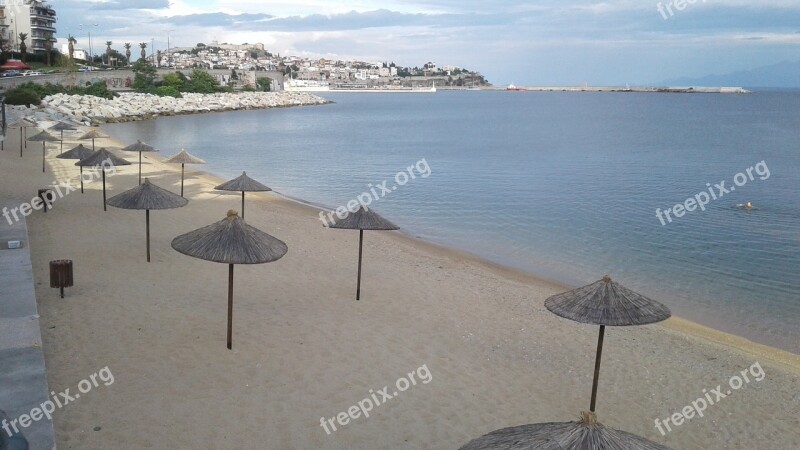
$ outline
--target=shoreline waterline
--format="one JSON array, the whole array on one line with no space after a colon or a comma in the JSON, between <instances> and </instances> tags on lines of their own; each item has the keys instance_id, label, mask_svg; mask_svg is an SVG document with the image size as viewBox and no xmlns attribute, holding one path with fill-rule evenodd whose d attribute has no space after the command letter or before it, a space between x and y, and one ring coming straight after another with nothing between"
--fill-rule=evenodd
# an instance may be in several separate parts
<instances>
[{"instance_id":1,"label":"shoreline waterline","mask_svg":"<svg viewBox=\"0 0 800 450\"><path fill-rule=\"evenodd\" d=\"M709 326L685 317L673 315L673 317L660 325L671 330L698 338L751 355L767 357L774 362L783 364L800 371L800 356L779 347L754 341L727 331ZM481 265L502 277L516 282L531 283L565 291L578 287L540 274L500 263L456 247L415 236L407 230L401 229L391 233L410 244L423 247L430 251L441 253L457 259L464 259ZM303 199L286 195L278 191L271 191L282 201L296 206L311 216L316 216L320 210L330 211L332 208ZM213 180L217 185L227 181L212 170L191 170L197 174ZM271 194L251 193L248 198L264 200ZM166 165L163 160L167 158L150 154L145 158L153 158ZM112 134L112 140L117 140ZM176 169L176 174L181 173Z\"/></svg>"}]
</instances>

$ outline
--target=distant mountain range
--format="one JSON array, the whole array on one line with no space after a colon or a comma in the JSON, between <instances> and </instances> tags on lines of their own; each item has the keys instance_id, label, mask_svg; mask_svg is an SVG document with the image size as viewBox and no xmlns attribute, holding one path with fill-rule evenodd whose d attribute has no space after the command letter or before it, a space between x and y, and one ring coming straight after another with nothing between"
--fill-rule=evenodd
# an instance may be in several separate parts
<instances>
[{"instance_id":1,"label":"distant mountain range","mask_svg":"<svg viewBox=\"0 0 800 450\"><path fill-rule=\"evenodd\" d=\"M746 71L741 71L720 75L710 75L699 78L690 78L686 77L667 80L658 84L668 86L721 86L754 87L800 88L800 61L794 62L783 62Z\"/></svg>"}]
</instances>

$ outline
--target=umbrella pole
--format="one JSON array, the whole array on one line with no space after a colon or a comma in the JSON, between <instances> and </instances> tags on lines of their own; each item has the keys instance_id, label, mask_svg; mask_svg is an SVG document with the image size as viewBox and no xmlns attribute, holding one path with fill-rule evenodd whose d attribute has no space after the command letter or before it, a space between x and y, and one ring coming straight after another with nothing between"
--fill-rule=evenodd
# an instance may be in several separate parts
<instances>
[{"instance_id":1,"label":"umbrella pole","mask_svg":"<svg viewBox=\"0 0 800 450\"><path fill-rule=\"evenodd\" d=\"M43 145L42 154L43 157L42 162L43 174L45 171L45 155L46 151L45 147L46 147L45 141L43 141L42 144Z\"/></svg>"},{"instance_id":2,"label":"umbrella pole","mask_svg":"<svg viewBox=\"0 0 800 450\"><path fill-rule=\"evenodd\" d=\"M140 150L139 155L139 180L138 184L141 185L141 176L142 158L142 153Z\"/></svg>"},{"instance_id":3,"label":"umbrella pole","mask_svg":"<svg viewBox=\"0 0 800 450\"><path fill-rule=\"evenodd\" d=\"M363 240L364 230L361 228L359 238L359 255L358 266L357 287L357 291L356 300L360 300L360 290L361 278L362 258Z\"/></svg>"},{"instance_id":4,"label":"umbrella pole","mask_svg":"<svg viewBox=\"0 0 800 450\"><path fill-rule=\"evenodd\" d=\"M242 191L242 216L241 214L242 219L244 219L245 213L245 191Z\"/></svg>"},{"instance_id":5,"label":"umbrella pole","mask_svg":"<svg viewBox=\"0 0 800 450\"><path fill-rule=\"evenodd\" d=\"M186 164L182 163L181 186L181 194L182 198L184 194L184 171L185 165Z\"/></svg>"},{"instance_id":6,"label":"umbrella pole","mask_svg":"<svg viewBox=\"0 0 800 450\"><path fill-rule=\"evenodd\" d=\"M146 225L147 257L147 262L150 262L151 258L150 257L150 211L148 208L146 211Z\"/></svg>"},{"instance_id":7,"label":"umbrella pole","mask_svg":"<svg viewBox=\"0 0 800 450\"><path fill-rule=\"evenodd\" d=\"M63 152L63 136L64 130L61 130L60 150L60 154L64 153Z\"/></svg>"},{"instance_id":8,"label":"umbrella pole","mask_svg":"<svg viewBox=\"0 0 800 450\"><path fill-rule=\"evenodd\" d=\"M23 129L25 128L20 128L20 157L23 157L23 139L24 141L23 133Z\"/></svg>"},{"instance_id":9,"label":"umbrella pole","mask_svg":"<svg viewBox=\"0 0 800 450\"><path fill-rule=\"evenodd\" d=\"M27 128L23 128L25 142L24 143L24 147L27 148Z\"/></svg>"},{"instance_id":10,"label":"umbrella pole","mask_svg":"<svg viewBox=\"0 0 800 450\"><path fill-rule=\"evenodd\" d=\"M227 341L227 348L232 350L232 327L233 305L233 290L234 268L234 264L229 264L229 270L228 303L228 318Z\"/></svg>"},{"instance_id":11,"label":"umbrella pole","mask_svg":"<svg viewBox=\"0 0 800 450\"><path fill-rule=\"evenodd\" d=\"M599 333L595 367L590 409L591 412L595 412L596 399L599 377L601 360L604 336L605 326L601 324Z\"/></svg>"},{"instance_id":12,"label":"umbrella pole","mask_svg":"<svg viewBox=\"0 0 800 450\"><path fill-rule=\"evenodd\" d=\"M103 195L104 211L107 211L106 202L106 190L105 169L101 169L102 173L103 191Z\"/></svg>"},{"instance_id":13,"label":"umbrella pole","mask_svg":"<svg viewBox=\"0 0 800 450\"><path fill-rule=\"evenodd\" d=\"M81 190L82 195L84 192L84 185L82 173L82 167L84 166L80 166L80 172Z\"/></svg>"}]
</instances>

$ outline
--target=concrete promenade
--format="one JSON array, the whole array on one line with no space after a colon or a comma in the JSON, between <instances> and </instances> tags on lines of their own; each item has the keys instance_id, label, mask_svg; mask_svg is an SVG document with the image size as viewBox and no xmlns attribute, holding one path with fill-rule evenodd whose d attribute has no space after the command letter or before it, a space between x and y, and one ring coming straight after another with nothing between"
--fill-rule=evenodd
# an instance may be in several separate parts
<instances>
[{"instance_id":1,"label":"concrete promenade","mask_svg":"<svg viewBox=\"0 0 800 450\"><path fill-rule=\"evenodd\" d=\"M0 217L0 427L3 419L9 422L16 420L49 399L49 390L47 382L40 327L34 284L26 223L24 219L10 226L6 218ZM25 428L19 427L21 434L10 438L6 431L0 428L0 449L55 449L55 437L52 421L44 417ZM0 208L17 206L19 202L0 199ZM21 241L21 249L9 249L7 241Z\"/></svg>"}]
</instances>

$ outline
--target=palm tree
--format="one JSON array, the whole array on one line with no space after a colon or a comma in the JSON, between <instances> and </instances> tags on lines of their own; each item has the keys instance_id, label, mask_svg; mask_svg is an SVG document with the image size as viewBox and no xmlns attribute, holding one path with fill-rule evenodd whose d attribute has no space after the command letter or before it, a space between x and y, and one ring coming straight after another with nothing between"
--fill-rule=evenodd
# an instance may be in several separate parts
<instances>
[{"instance_id":1,"label":"palm tree","mask_svg":"<svg viewBox=\"0 0 800 450\"><path fill-rule=\"evenodd\" d=\"M161 65L162 55L161 50L158 50L157 53L157 60L158 64L157 67L160 67Z\"/></svg>"},{"instance_id":2,"label":"palm tree","mask_svg":"<svg viewBox=\"0 0 800 450\"><path fill-rule=\"evenodd\" d=\"M22 62L25 62L26 60L27 44L26 46L25 40L27 39L28 35L27 33L19 33L19 41L20 39L19 49L21 54L21 58Z\"/></svg>"},{"instance_id":3,"label":"palm tree","mask_svg":"<svg viewBox=\"0 0 800 450\"><path fill-rule=\"evenodd\" d=\"M130 42L124 44L125 52L126 57L128 65L130 66L131 49L132 45Z\"/></svg>"},{"instance_id":4,"label":"palm tree","mask_svg":"<svg viewBox=\"0 0 800 450\"><path fill-rule=\"evenodd\" d=\"M146 53L147 43L143 42L139 44L141 49L141 59L145 59L146 57Z\"/></svg>"},{"instance_id":5,"label":"palm tree","mask_svg":"<svg viewBox=\"0 0 800 450\"><path fill-rule=\"evenodd\" d=\"M51 57L53 42L52 43L53 36L51 32L46 32L43 36L44 40L45 40L44 44L46 52L46 58L47 66L51 66Z\"/></svg>"},{"instance_id":6,"label":"palm tree","mask_svg":"<svg viewBox=\"0 0 800 450\"><path fill-rule=\"evenodd\" d=\"M69 36L68 34L68 46L69 56L71 60L74 58L74 49L75 51L74 44L78 42L77 41L75 37L70 34Z\"/></svg>"},{"instance_id":7,"label":"palm tree","mask_svg":"<svg viewBox=\"0 0 800 450\"><path fill-rule=\"evenodd\" d=\"M112 41L106 41L107 48L106 51L106 64L109 65L110 65L110 57L112 49L111 50Z\"/></svg>"}]
</instances>

